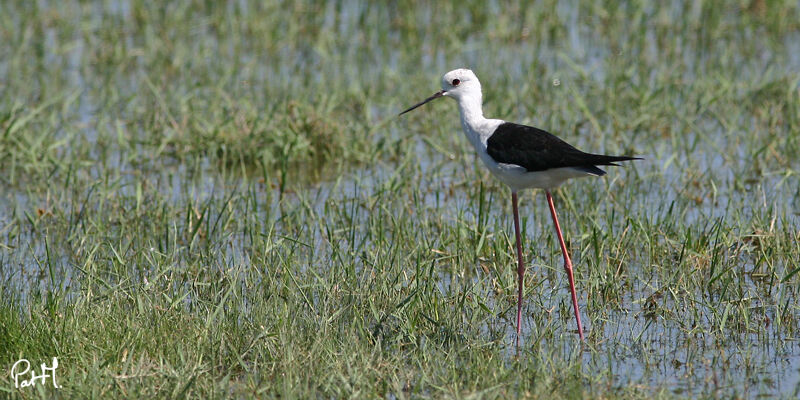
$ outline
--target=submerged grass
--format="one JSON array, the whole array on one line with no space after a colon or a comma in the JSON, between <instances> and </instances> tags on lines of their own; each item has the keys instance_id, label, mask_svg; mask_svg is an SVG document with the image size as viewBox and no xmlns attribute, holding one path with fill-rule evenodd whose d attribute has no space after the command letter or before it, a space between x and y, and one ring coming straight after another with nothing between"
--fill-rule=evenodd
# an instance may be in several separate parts
<instances>
[{"instance_id":1,"label":"submerged grass","mask_svg":"<svg viewBox=\"0 0 800 400\"><path fill-rule=\"evenodd\" d=\"M426 4L180 2L160 7L132 1L66 2L55 8L27 1L0 4L0 131L0 369L26 357L35 365L58 356L60 390L44 385L17 389L7 373L0 381L0 392L11 397L396 397L553 398L796 397L800 388L798 289L800 282L800 190L796 160L800 154L800 11L795 3L648 3L470 2ZM473 68L484 84L486 114L541 126L586 150L646 157L597 179L570 183L555 195L573 259L588 341L582 347L575 334L560 258L541 196L533 192L523 197L523 233L528 263L522 354L514 358L512 325L515 287L508 193L483 170L461 136L453 105L442 101L395 121L396 112L437 90L439 74L461 65Z\"/></svg>"}]
</instances>

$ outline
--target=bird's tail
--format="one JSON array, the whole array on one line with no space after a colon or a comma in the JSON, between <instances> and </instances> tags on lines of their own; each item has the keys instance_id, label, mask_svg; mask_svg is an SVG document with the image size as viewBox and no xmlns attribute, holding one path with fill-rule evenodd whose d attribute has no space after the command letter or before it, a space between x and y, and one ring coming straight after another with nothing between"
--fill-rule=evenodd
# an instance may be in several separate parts
<instances>
[{"instance_id":1,"label":"bird's tail","mask_svg":"<svg viewBox=\"0 0 800 400\"><path fill-rule=\"evenodd\" d=\"M613 156L594 154L590 154L592 156L587 164L576 168L592 175L599 176L605 176L607 172L597 166L599 165L608 166L619 166L616 162L635 160L640 160L643 158L627 156Z\"/></svg>"},{"instance_id":2,"label":"bird's tail","mask_svg":"<svg viewBox=\"0 0 800 400\"><path fill-rule=\"evenodd\" d=\"M640 160L643 159L639 157L625 156L612 156L606 155L592 154L593 157L591 158L590 163L592 165L599 165L616 166L620 166L616 162L636 160Z\"/></svg>"}]
</instances>

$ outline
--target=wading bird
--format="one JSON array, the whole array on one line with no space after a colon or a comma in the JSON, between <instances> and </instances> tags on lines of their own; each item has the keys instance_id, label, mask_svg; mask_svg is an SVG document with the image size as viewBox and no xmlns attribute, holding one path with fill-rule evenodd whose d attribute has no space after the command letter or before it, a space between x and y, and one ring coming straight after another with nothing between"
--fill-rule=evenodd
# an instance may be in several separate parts
<instances>
[{"instance_id":1,"label":"wading bird","mask_svg":"<svg viewBox=\"0 0 800 400\"><path fill-rule=\"evenodd\" d=\"M564 268L568 277L579 337L584 340L573 276L573 267L562 234L554 206L551 191L570 178L589 176L602 176L607 173L597 166L616 166L615 162L633 160L639 158L626 156L612 156L586 153L581 151L550 133L534 127L517 124L498 119L488 119L483 116L481 85L476 75L469 69L456 69L445 74L442 79L442 90L404 111L400 115L404 114L438 98L449 97L457 101L463 130L467 138L491 173L511 188L513 213L518 263L518 284L516 344L518 349L521 330L521 310L522 306L524 266L521 243L517 192L530 187L544 189L564 260Z\"/></svg>"}]
</instances>

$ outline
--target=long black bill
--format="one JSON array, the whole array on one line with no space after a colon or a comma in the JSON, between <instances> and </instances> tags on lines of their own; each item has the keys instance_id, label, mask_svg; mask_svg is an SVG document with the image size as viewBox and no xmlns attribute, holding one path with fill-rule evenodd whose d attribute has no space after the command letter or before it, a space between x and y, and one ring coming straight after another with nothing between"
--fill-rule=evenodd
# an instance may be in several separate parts
<instances>
[{"instance_id":1,"label":"long black bill","mask_svg":"<svg viewBox=\"0 0 800 400\"><path fill-rule=\"evenodd\" d=\"M438 92L417 104L400 113L399 115L402 115L415 109L431 101L441 97L445 94L445 90L442 90Z\"/></svg>"}]
</instances>

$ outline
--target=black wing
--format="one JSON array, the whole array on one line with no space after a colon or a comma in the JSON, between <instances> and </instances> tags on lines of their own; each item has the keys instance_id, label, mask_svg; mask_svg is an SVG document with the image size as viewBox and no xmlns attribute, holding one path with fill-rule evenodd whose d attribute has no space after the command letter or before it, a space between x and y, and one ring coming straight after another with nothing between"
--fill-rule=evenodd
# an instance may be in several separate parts
<instances>
[{"instance_id":1,"label":"black wing","mask_svg":"<svg viewBox=\"0 0 800 400\"><path fill-rule=\"evenodd\" d=\"M613 162L637 159L636 157L620 156L610 156L586 153L577 149L549 132L534 127L506 122L499 125L487 141L487 152L496 162L521 166L530 172L558 168L569 167L580 168L596 175L605 175L604 171L595 166L600 165L617 165Z\"/></svg>"}]
</instances>

